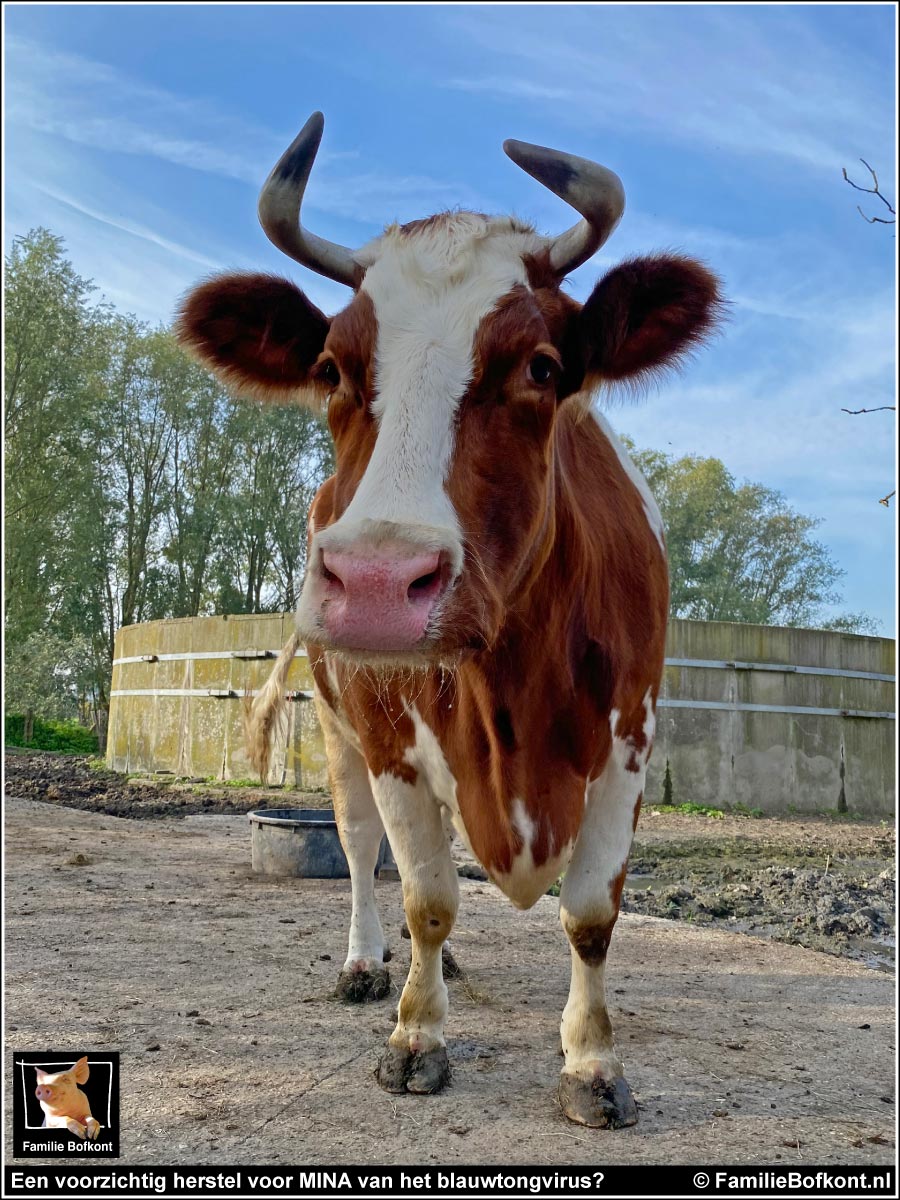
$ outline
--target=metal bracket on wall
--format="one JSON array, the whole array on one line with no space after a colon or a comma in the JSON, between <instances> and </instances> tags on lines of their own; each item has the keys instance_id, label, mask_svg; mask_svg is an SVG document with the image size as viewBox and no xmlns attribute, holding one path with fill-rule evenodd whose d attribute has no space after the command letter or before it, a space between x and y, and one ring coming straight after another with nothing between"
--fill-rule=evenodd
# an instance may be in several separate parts
<instances>
[{"instance_id":1,"label":"metal bracket on wall","mask_svg":"<svg viewBox=\"0 0 900 1200\"><path fill-rule=\"evenodd\" d=\"M246 649L231 651L231 657L235 659L246 660L253 660L274 658L276 655L274 651L262 649Z\"/></svg>"},{"instance_id":2,"label":"metal bracket on wall","mask_svg":"<svg viewBox=\"0 0 900 1200\"><path fill-rule=\"evenodd\" d=\"M735 712L792 714L811 716L835 716L845 718L886 719L893 720L897 717L894 712L842 709L805 706L773 705L693 699L676 699L661 696L657 701L657 707Z\"/></svg>"},{"instance_id":3,"label":"metal bracket on wall","mask_svg":"<svg viewBox=\"0 0 900 1200\"><path fill-rule=\"evenodd\" d=\"M830 667L815 667L773 663L675 658L665 658L665 667L679 667L756 672L768 672L861 679L895 683L895 676L890 674Z\"/></svg>"}]
</instances>

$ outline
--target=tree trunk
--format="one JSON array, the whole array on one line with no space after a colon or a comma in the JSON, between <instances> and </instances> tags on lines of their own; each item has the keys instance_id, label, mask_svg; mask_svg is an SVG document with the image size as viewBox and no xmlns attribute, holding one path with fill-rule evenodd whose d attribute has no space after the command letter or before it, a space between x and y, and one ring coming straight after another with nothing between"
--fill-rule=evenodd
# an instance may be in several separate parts
<instances>
[{"instance_id":1,"label":"tree trunk","mask_svg":"<svg viewBox=\"0 0 900 1200\"><path fill-rule=\"evenodd\" d=\"M30 708L26 710L24 718L23 740L26 745L31 743L33 739L34 723L34 710Z\"/></svg>"},{"instance_id":2,"label":"tree trunk","mask_svg":"<svg viewBox=\"0 0 900 1200\"><path fill-rule=\"evenodd\" d=\"M107 706L101 705L97 708L96 719L96 729L98 741L98 751L101 756L105 756L107 739L109 712Z\"/></svg>"}]
</instances>

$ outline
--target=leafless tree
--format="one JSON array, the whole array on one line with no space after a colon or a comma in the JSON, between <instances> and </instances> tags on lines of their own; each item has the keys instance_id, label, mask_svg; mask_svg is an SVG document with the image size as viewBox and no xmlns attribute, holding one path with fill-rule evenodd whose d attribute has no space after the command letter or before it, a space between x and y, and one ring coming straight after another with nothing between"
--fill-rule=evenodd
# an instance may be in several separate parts
<instances>
[{"instance_id":1,"label":"leafless tree","mask_svg":"<svg viewBox=\"0 0 900 1200\"><path fill-rule=\"evenodd\" d=\"M871 224L877 223L890 225L896 223L896 214L894 208L881 191L876 172L864 159L860 158L860 160L869 172L872 178L873 187L864 187L854 182L848 175L846 168L842 168L843 179L855 190L876 196L886 207L891 215L890 219L877 216L871 217L867 216L858 204L857 209L864 220Z\"/></svg>"},{"instance_id":2,"label":"leafless tree","mask_svg":"<svg viewBox=\"0 0 900 1200\"><path fill-rule=\"evenodd\" d=\"M881 191L880 186L876 172L865 159L860 158L860 162L864 165L871 175L873 187L864 187L854 182L848 175L846 168L842 168L843 179L855 190L876 196L885 206L891 215L890 219L877 216L871 217L867 216L858 204L857 210L867 223L892 225L896 223L896 216L895 209ZM873 408L863 408L856 410L845 408L840 410L850 415L859 415L883 411L896 411L895 406L880 406ZM895 489L879 500L879 504L890 508L890 501L897 494Z\"/></svg>"}]
</instances>

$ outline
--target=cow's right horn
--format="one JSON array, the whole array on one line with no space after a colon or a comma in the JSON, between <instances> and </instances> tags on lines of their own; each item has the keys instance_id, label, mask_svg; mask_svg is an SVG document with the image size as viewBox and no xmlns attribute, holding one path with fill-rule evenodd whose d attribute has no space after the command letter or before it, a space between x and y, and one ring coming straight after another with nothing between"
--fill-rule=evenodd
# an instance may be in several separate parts
<instances>
[{"instance_id":1,"label":"cow's right horn","mask_svg":"<svg viewBox=\"0 0 900 1200\"><path fill-rule=\"evenodd\" d=\"M315 112L276 164L262 188L258 204L259 220L268 238L285 254L316 272L355 289L360 284L364 271L349 248L323 239L305 230L300 221L300 211L306 186L324 129L324 118L322 112Z\"/></svg>"},{"instance_id":2,"label":"cow's right horn","mask_svg":"<svg viewBox=\"0 0 900 1200\"><path fill-rule=\"evenodd\" d=\"M624 188L618 176L611 170L589 160L548 148L508 139L504 144L504 151L516 164L579 212L584 218L566 231L547 242L552 267L561 278L589 259L606 241L620 220L625 206Z\"/></svg>"}]
</instances>

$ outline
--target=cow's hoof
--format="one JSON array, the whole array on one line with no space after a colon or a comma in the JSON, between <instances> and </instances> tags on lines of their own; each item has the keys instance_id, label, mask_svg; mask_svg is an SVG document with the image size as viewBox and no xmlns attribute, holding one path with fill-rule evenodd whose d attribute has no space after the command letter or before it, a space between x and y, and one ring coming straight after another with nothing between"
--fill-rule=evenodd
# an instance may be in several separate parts
<instances>
[{"instance_id":1,"label":"cow's hoof","mask_svg":"<svg viewBox=\"0 0 900 1200\"><path fill-rule=\"evenodd\" d=\"M389 1044L380 1060L376 1073L376 1079L381 1087L394 1094L409 1092L416 1094L431 1094L439 1092L449 1083L451 1076L448 1054L445 1046L440 1046L428 1051L414 1052L406 1048L399 1048Z\"/></svg>"},{"instance_id":2,"label":"cow's hoof","mask_svg":"<svg viewBox=\"0 0 900 1200\"><path fill-rule=\"evenodd\" d=\"M341 971L336 988L336 996L346 1003L363 1003L383 1000L390 993L390 978L388 970L383 966L374 965L364 969L345 968Z\"/></svg>"},{"instance_id":3,"label":"cow's hoof","mask_svg":"<svg viewBox=\"0 0 900 1200\"><path fill-rule=\"evenodd\" d=\"M560 1078L558 1099L565 1116L574 1122L584 1125L599 1128L618 1129L636 1124L638 1119L637 1107L629 1085L622 1076L608 1081L599 1076L590 1078L562 1071Z\"/></svg>"}]
</instances>

